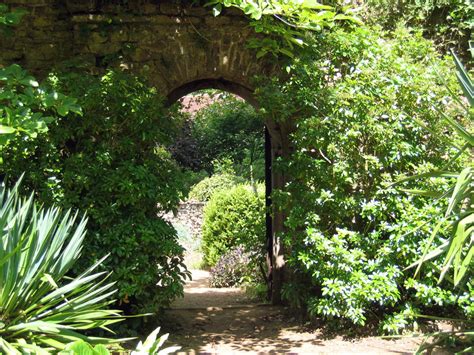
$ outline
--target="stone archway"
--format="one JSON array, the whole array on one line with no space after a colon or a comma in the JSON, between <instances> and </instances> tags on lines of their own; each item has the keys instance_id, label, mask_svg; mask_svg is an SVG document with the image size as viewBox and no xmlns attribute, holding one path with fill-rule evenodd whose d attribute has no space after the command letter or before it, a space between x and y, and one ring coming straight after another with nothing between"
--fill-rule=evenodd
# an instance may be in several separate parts
<instances>
[{"instance_id":1,"label":"stone archway","mask_svg":"<svg viewBox=\"0 0 474 355\"><path fill-rule=\"evenodd\" d=\"M168 93L167 98L167 103L171 104L175 102L182 97L188 94L204 89L215 89L231 93L236 95L242 98L254 107L258 106L253 94L254 90L251 88L223 79L202 79L191 82L185 84L175 89Z\"/></svg>"},{"instance_id":2,"label":"stone archway","mask_svg":"<svg viewBox=\"0 0 474 355\"><path fill-rule=\"evenodd\" d=\"M0 66L16 62L39 76L57 65L67 63L79 63L98 73L108 67L117 67L146 76L150 83L171 102L187 93L205 88L217 88L239 95L254 105L252 80L256 75L269 77L279 73L277 63L266 59L257 59L255 51L248 48L248 40L256 35L241 12L230 10L215 18L207 7L189 5L188 1L172 0L159 1L155 0L86 0L82 1L66 0L4 0L5 4L26 9L28 13L11 37L0 37ZM274 209L273 218L267 217L269 263L271 267L271 296L273 303L279 303L284 271L284 252L279 243L278 234L283 231L284 214ZM285 177L271 169L271 162L278 156L287 155L289 151L288 128L281 123L266 121L267 205L271 203L269 197L270 189L284 186Z\"/></svg>"}]
</instances>

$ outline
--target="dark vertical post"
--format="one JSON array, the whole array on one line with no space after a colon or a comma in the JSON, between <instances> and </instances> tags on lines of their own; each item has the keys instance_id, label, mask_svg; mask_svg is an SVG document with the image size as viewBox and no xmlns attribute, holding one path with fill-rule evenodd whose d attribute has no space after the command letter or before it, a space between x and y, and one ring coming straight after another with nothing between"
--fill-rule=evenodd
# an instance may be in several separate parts
<instances>
[{"instance_id":1,"label":"dark vertical post","mask_svg":"<svg viewBox=\"0 0 474 355\"><path fill-rule=\"evenodd\" d=\"M267 127L265 127L265 192L266 214L266 237L267 259L267 263L268 271L267 276L268 298L270 300L272 296L272 288L273 284L272 280L273 270L273 233L272 208L271 193L272 195L272 152L271 137L269 131Z\"/></svg>"}]
</instances>

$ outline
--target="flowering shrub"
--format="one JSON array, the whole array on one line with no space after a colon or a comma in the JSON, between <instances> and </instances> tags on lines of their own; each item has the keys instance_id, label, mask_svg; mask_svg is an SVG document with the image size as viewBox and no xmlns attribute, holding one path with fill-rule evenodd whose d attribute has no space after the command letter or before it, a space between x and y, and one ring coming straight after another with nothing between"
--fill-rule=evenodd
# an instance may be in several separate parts
<instances>
[{"instance_id":1,"label":"flowering shrub","mask_svg":"<svg viewBox=\"0 0 474 355\"><path fill-rule=\"evenodd\" d=\"M414 282L411 271L403 270L422 256L426 238L431 232L428 220L442 216L444 208L442 201L433 202L424 196L412 197L392 186L404 174L424 173L444 166L453 150L446 142L447 132L435 108L439 108L452 118L460 112L451 104L447 85L456 90L451 63L438 57L432 44L417 34L400 27L386 40L383 33L365 28L337 30L315 36L314 41L289 68L291 78L283 83L275 82L259 88L262 110L275 115L274 119L291 118L296 128L292 136L294 150L291 157L280 162L273 168L281 169L287 174L288 182L284 188L274 193L273 202L289 215L286 221L287 232L281 237L288 253L287 265L293 269L290 281L284 288L284 298L296 305L306 305L311 314L331 318L344 318L360 326L376 319L387 333L410 325L414 312L422 311L429 314L431 306L442 305L444 309L468 313L465 300L469 298L469 290L460 291L459 299L444 283L437 285L437 276L430 270L423 270L420 280ZM448 191L447 182L433 179L427 182L413 181L406 189L425 190L427 185L439 191ZM442 243L446 235L439 234L434 241L435 246ZM429 131L421 127L417 121L429 127ZM430 312L439 312L436 307Z\"/></svg>"}]
</instances>

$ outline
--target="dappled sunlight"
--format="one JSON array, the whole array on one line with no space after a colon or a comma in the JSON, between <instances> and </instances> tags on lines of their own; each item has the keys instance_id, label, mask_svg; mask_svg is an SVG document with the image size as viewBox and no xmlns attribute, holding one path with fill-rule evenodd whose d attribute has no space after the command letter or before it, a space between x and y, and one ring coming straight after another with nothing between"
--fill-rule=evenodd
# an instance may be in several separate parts
<instances>
[{"instance_id":1,"label":"dappled sunlight","mask_svg":"<svg viewBox=\"0 0 474 355\"><path fill-rule=\"evenodd\" d=\"M229 354L237 352L266 353L290 353L309 354L350 353L369 354L410 354L417 343L412 338L399 339L395 341L372 337L363 337L356 339L349 339L334 335L323 328L302 323L295 311L287 308L255 303L248 299L240 288L209 288L209 272L201 270L192 270L193 280L186 283L184 297L174 302L171 309L166 311L164 321L166 332L171 332L170 341L184 346L181 354L208 353L216 353Z\"/></svg>"},{"instance_id":2,"label":"dappled sunlight","mask_svg":"<svg viewBox=\"0 0 474 355\"><path fill-rule=\"evenodd\" d=\"M241 288L213 288L209 287L209 279L210 275L208 271L200 270L192 270L192 279L186 283L184 290L184 298L177 299L172 305L172 308L177 309L191 309L195 308L202 309L226 308L230 307L241 306L249 304L250 301Z\"/></svg>"}]
</instances>

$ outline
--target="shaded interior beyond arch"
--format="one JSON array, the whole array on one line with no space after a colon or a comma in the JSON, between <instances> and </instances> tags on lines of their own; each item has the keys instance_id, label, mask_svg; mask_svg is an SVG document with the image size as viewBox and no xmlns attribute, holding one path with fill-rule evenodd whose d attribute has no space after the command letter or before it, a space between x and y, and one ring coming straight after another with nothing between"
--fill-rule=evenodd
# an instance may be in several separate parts
<instances>
[{"instance_id":1,"label":"shaded interior beyond arch","mask_svg":"<svg viewBox=\"0 0 474 355\"><path fill-rule=\"evenodd\" d=\"M216 89L228 92L239 96L256 108L257 104L253 94L253 90L240 84L223 79L202 79L187 83L171 91L167 96L167 105L172 105L181 98L191 93L199 90L208 89Z\"/></svg>"}]
</instances>

